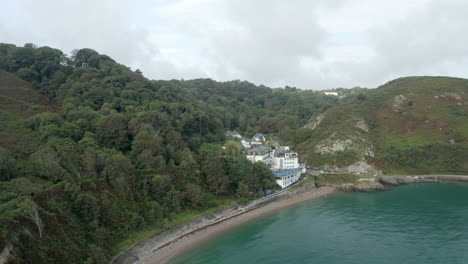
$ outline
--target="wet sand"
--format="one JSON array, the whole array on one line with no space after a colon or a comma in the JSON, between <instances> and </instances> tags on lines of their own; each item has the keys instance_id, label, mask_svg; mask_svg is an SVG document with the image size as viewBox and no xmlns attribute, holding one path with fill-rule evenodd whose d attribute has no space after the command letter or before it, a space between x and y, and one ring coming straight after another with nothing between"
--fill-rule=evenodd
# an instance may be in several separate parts
<instances>
[{"instance_id":1,"label":"wet sand","mask_svg":"<svg viewBox=\"0 0 468 264\"><path fill-rule=\"evenodd\" d=\"M252 210L240 215L225 220L216 224L202 228L188 235L175 240L170 244L159 249L151 256L141 262L148 264L163 264L168 263L171 259L185 251L195 246L200 242L215 237L215 236L242 224L262 216L269 214L278 210L292 205L326 196L334 192L334 188L330 187L321 187L321 188L305 193L283 200L272 202L262 207Z\"/></svg>"}]
</instances>

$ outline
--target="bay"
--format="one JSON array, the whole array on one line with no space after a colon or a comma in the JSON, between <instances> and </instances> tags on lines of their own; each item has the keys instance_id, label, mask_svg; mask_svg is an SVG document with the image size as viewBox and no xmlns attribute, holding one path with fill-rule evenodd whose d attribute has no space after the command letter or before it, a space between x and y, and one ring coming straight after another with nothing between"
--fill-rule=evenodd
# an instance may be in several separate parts
<instances>
[{"instance_id":1,"label":"bay","mask_svg":"<svg viewBox=\"0 0 468 264\"><path fill-rule=\"evenodd\" d=\"M290 263L417 263L468 263L468 183L443 182L415 184L396 187L389 191L368 193L336 193L326 198L303 203L260 218L224 233L195 247L172 260L170 264L214 264L265 263L269 264Z\"/></svg>"}]
</instances>

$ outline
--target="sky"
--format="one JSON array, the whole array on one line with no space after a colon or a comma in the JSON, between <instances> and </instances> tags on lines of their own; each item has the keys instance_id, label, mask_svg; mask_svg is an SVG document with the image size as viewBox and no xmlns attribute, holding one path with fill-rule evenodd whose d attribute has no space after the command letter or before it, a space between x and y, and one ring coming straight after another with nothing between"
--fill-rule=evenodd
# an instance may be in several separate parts
<instances>
[{"instance_id":1,"label":"sky","mask_svg":"<svg viewBox=\"0 0 468 264\"><path fill-rule=\"evenodd\" d=\"M342 87L349 88L357 86L373 88L399 77L421 75L441 75L468 78L468 1L461 0L276 0L29 0L17 0L3 2L0 17L0 42L21 45L27 43L58 48L69 55L73 49L90 48L110 56L120 63L142 71L145 76L151 79L180 79L211 78L219 81L244 80L273 87L291 86L303 89L321 90Z\"/></svg>"}]
</instances>

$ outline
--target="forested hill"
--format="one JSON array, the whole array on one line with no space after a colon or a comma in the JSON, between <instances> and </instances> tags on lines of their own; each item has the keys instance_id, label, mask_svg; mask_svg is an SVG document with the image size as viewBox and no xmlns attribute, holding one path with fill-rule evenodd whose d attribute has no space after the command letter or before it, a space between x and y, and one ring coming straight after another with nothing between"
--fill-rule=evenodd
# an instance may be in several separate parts
<instances>
[{"instance_id":1,"label":"forested hill","mask_svg":"<svg viewBox=\"0 0 468 264\"><path fill-rule=\"evenodd\" d=\"M313 92L301 91L294 88L274 89L238 81L222 83L204 79L188 81L154 81L146 79L138 69L134 71L91 49L76 50L70 57L56 49L28 44L21 48L10 44L0 44L0 251L10 252L11 263L105 263L118 251L129 245L138 232L156 232L192 215L230 202L258 197L263 190L277 188L273 175L263 163L250 164L240 152L240 146L230 141L223 150L226 130L238 128L247 134L257 132L284 133L286 139L306 123L310 116L318 114L341 101L352 100L355 94L340 99Z\"/></svg>"},{"instance_id":2,"label":"forested hill","mask_svg":"<svg viewBox=\"0 0 468 264\"><path fill-rule=\"evenodd\" d=\"M158 81L146 79L139 70L133 70L91 49L76 50L69 56L56 49L27 44L23 47L0 43L0 255L9 254L10 263L107 263L112 256L134 242L199 213L235 202L242 202L260 196L263 190L278 188L273 175L265 164L248 162L242 153L241 143L225 139L225 131L236 129L248 137L257 132L267 133L295 147L308 165L367 172L448 172L459 173L468 171L468 137L467 80L441 77L414 77L394 80L377 89L335 89L339 96L328 96L320 92L289 87L272 88L243 81L217 82L209 79Z\"/></svg>"}]
</instances>

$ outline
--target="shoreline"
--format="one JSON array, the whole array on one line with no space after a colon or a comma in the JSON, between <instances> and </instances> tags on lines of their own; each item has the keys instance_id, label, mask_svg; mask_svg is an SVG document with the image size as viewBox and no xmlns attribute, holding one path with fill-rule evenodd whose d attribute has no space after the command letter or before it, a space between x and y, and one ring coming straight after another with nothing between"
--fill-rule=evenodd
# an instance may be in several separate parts
<instances>
[{"instance_id":1,"label":"shoreline","mask_svg":"<svg viewBox=\"0 0 468 264\"><path fill-rule=\"evenodd\" d=\"M235 216L201 228L194 231L186 235L184 235L157 249L149 256L141 261L140 263L151 264L166 264L175 257L188 250L196 247L198 243L211 239L231 229L260 217L273 213L278 210L307 201L313 200L324 197L335 192L334 187L322 187L320 188L311 190L311 191L299 194L286 199L271 202L265 205Z\"/></svg>"},{"instance_id":2,"label":"shoreline","mask_svg":"<svg viewBox=\"0 0 468 264\"><path fill-rule=\"evenodd\" d=\"M188 225L193 224L196 226L183 227L169 231L165 234L158 235L149 240L138 243L122 252L110 262L116 264L144 263L147 264L166 264L180 254L195 247L201 242L208 240L238 226L266 215L273 213L278 210L307 201L324 197L337 191L350 191L354 192L367 191L371 192L385 190L386 187L414 183L446 181L468 181L468 175L383 175L376 178L376 182L384 188L370 188L345 190L341 189L337 186L329 186L304 190L300 192L287 191L286 195L282 196L259 199L257 203L243 208L231 208L210 216L204 215L199 216L189 221ZM359 185L351 184L355 187Z\"/></svg>"},{"instance_id":3,"label":"shoreline","mask_svg":"<svg viewBox=\"0 0 468 264\"><path fill-rule=\"evenodd\" d=\"M403 175L399 176L393 175L385 175L377 177L378 181L385 186L390 186L406 184L414 183L435 182L446 181L450 181L454 182L459 181L461 182L468 181L468 175L436 175L438 174L431 175L425 174L427 175Z\"/></svg>"}]
</instances>

